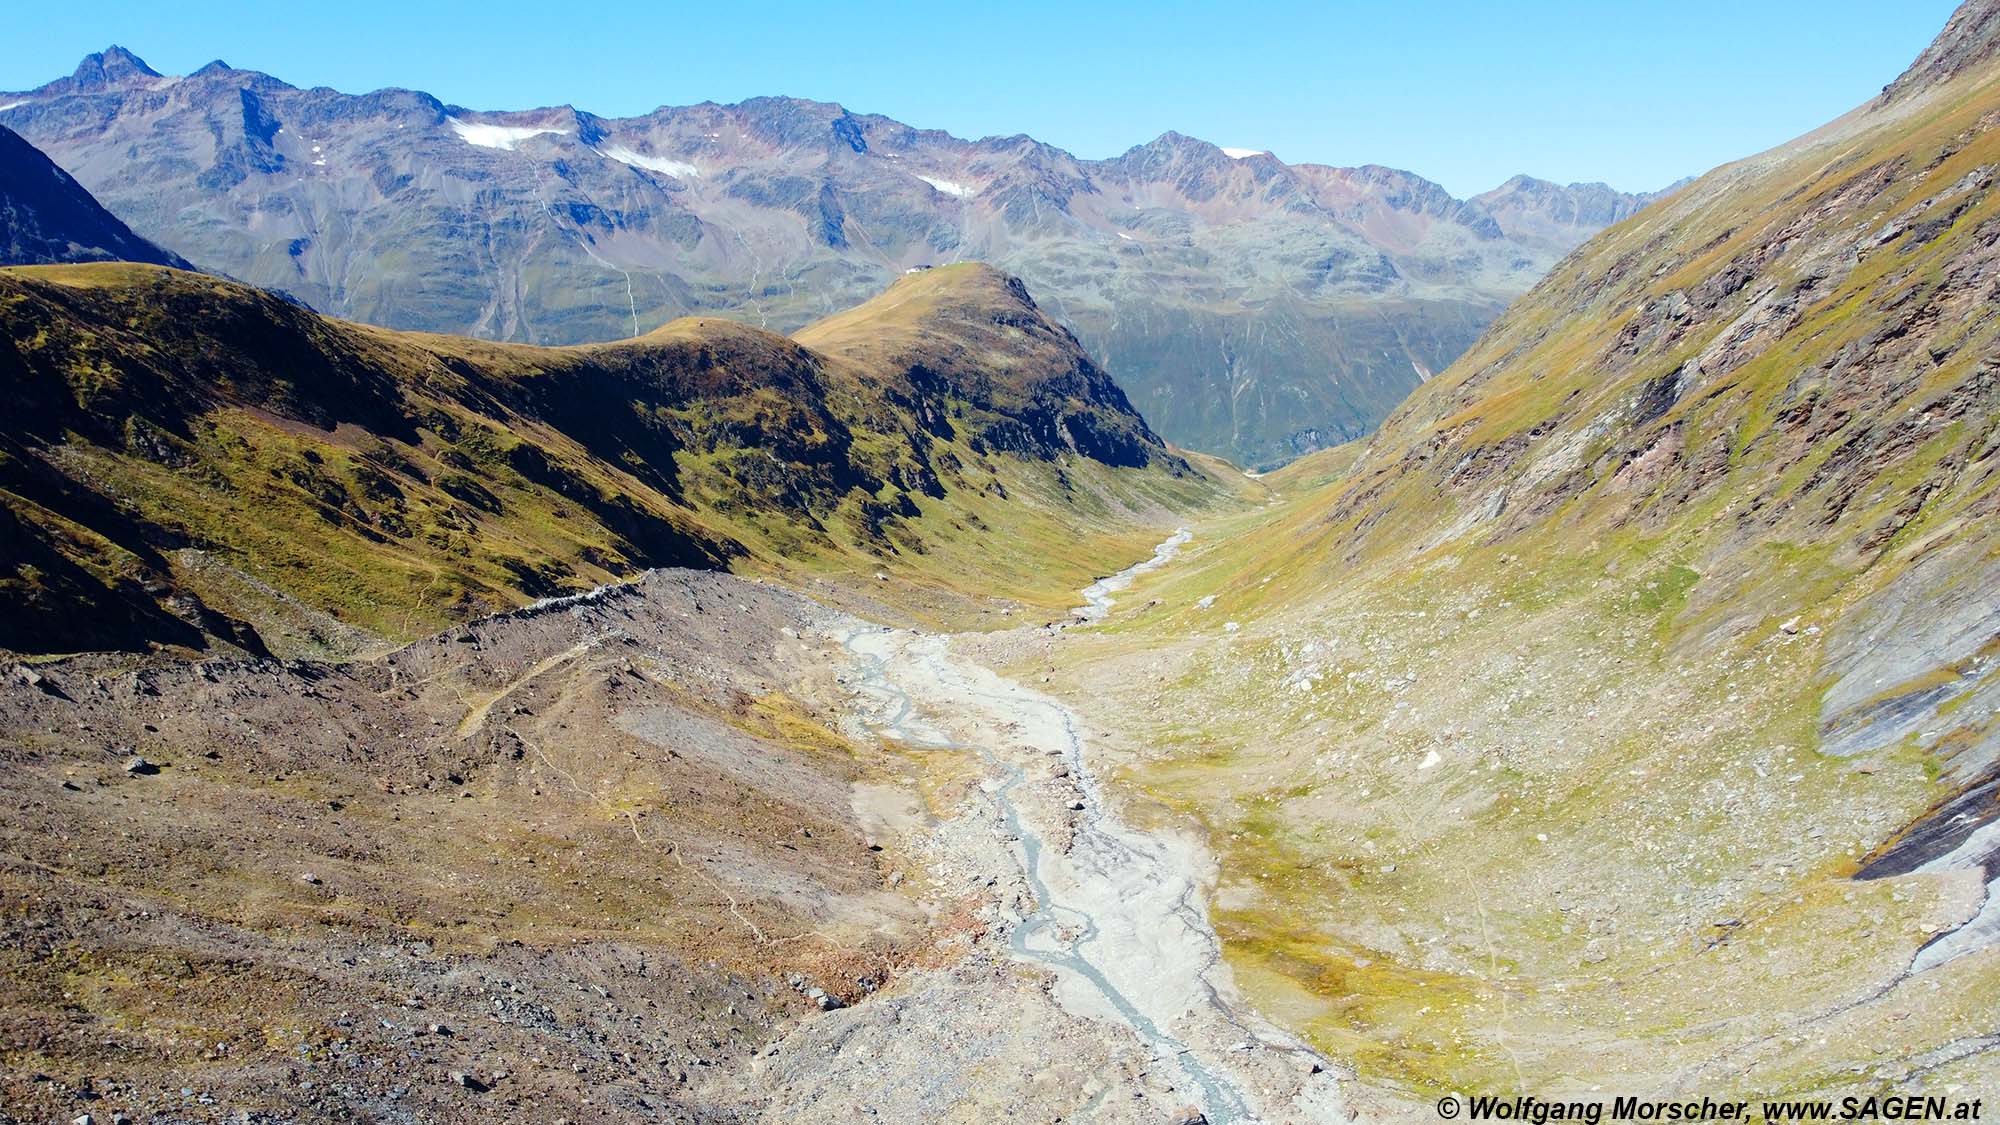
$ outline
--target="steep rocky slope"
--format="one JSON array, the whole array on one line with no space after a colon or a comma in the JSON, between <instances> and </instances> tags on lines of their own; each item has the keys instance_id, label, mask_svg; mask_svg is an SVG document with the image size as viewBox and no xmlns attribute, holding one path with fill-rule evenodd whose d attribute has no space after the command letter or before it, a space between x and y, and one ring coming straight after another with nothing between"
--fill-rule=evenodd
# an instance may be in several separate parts
<instances>
[{"instance_id":1,"label":"steep rocky slope","mask_svg":"<svg viewBox=\"0 0 2000 1125\"><path fill-rule=\"evenodd\" d=\"M0 125L0 166L7 174L0 181L0 265L26 265L100 261L130 261L193 269L186 261L140 237L108 211L63 170L14 132Z\"/></svg>"},{"instance_id":2,"label":"steep rocky slope","mask_svg":"<svg viewBox=\"0 0 2000 1125\"><path fill-rule=\"evenodd\" d=\"M2000 84L1992 0L1974 0L1884 97L1791 144L1723 168L1598 236L1512 307L1472 351L1416 392L1362 449L1270 478L1284 504L1198 532L1187 567L1152 578L1112 634L1037 661L1106 727L1129 731L1127 775L1168 805L1204 819L1223 854L1217 919L1241 981L1326 1050L1403 1089L1537 1092L1662 1094L1927 1093L1991 1088L1999 1074L1990 1008L2000 985L1996 839L2000 626Z\"/></svg>"},{"instance_id":3,"label":"steep rocky slope","mask_svg":"<svg viewBox=\"0 0 2000 1125\"><path fill-rule=\"evenodd\" d=\"M1297 165L1171 133L1110 160L1086 161L1022 135L969 141L824 103L782 98L661 109L640 117L610 120L566 106L497 114L446 105L421 92L306 89L218 62L187 76L163 76L116 47L85 60L74 75L0 100L0 119L40 145L136 227L237 278L296 294L317 309L383 325L551 345L637 335L679 315L720 313L785 332L865 298L910 266L983 259L1021 276L1121 380L1162 433L1179 443L1261 463L1366 432L1422 379L1455 359L1501 308L1579 241L1650 197L1522 180L1467 202L1406 171Z\"/></svg>"},{"instance_id":4,"label":"steep rocky slope","mask_svg":"<svg viewBox=\"0 0 2000 1125\"><path fill-rule=\"evenodd\" d=\"M970 265L910 277L839 324L864 331L877 318L931 360L810 349L780 336L718 319L682 319L625 344L553 349L400 333L329 320L261 291L195 274L127 264L13 269L0 274L0 383L13 406L0 437L0 518L6 521L0 648L35 651L225 642L252 652L335 653L666 565L895 577L913 609L941 597L997 610L1000 595L1063 602L1090 574L1104 542L1148 540L1158 511L1225 497L1229 488L1164 447L1069 335L1042 316L1018 282ZM881 317L918 296L950 312ZM1018 550L992 550L994 535L1008 535Z\"/></svg>"}]
</instances>

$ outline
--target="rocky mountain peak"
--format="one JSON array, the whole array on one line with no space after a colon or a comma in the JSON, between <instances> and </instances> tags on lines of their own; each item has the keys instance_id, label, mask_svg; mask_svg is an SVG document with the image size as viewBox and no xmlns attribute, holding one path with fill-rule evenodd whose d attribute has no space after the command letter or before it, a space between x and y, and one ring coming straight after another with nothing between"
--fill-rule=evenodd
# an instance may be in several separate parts
<instances>
[{"instance_id":1,"label":"rocky mountain peak","mask_svg":"<svg viewBox=\"0 0 2000 1125\"><path fill-rule=\"evenodd\" d=\"M872 122L839 104L786 96L761 96L748 99L731 107L755 136L781 149L834 147L865 154L869 147L867 132Z\"/></svg>"},{"instance_id":2,"label":"rocky mountain peak","mask_svg":"<svg viewBox=\"0 0 2000 1125\"><path fill-rule=\"evenodd\" d=\"M2000 0L1965 0L1932 43L1903 74L1885 88L1878 104L1885 104L1930 88L2000 56Z\"/></svg>"},{"instance_id":3,"label":"rocky mountain peak","mask_svg":"<svg viewBox=\"0 0 2000 1125\"><path fill-rule=\"evenodd\" d=\"M1541 240L1547 245L1560 247L1577 245L1590 233L1628 218L1667 192L1631 194L1617 190L1600 182L1560 184L1523 174L1514 176L1490 191L1473 196L1468 202L1488 214L1509 237Z\"/></svg>"},{"instance_id":4,"label":"rocky mountain peak","mask_svg":"<svg viewBox=\"0 0 2000 1125\"><path fill-rule=\"evenodd\" d=\"M1371 164L1348 169L1336 169L1332 172L1340 181L1351 188L1379 198L1383 205L1395 210L1442 216L1452 215L1463 209L1463 204L1441 186L1419 175L1398 169Z\"/></svg>"},{"instance_id":5,"label":"rocky mountain peak","mask_svg":"<svg viewBox=\"0 0 2000 1125\"><path fill-rule=\"evenodd\" d=\"M1169 130L1153 140L1130 149L1119 159L1139 164L1157 164L1171 162L1195 162L1218 165L1228 160L1219 147L1211 142Z\"/></svg>"},{"instance_id":6,"label":"rocky mountain peak","mask_svg":"<svg viewBox=\"0 0 2000 1125\"><path fill-rule=\"evenodd\" d=\"M1561 190L1560 185L1525 173L1520 173L1511 177L1482 196L1515 195L1543 195Z\"/></svg>"},{"instance_id":7,"label":"rocky mountain peak","mask_svg":"<svg viewBox=\"0 0 2000 1125\"><path fill-rule=\"evenodd\" d=\"M1210 142L1170 130L1149 143L1137 146L1104 164L1114 172L1133 181L1169 185L1191 203L1248 203L1275 208L1311 204L1301 196L1293 170L1264 152L1250 157L1238 156Z\"/></svg>"},{"instance_id":8,"label":"rocky mountain peak","mask_svg":"<svg viewBox=\"0 0 2000 1125\"><path fill-rule=\"evenodd\" d=\"M104 51L90 54L81 61L71 77L78 89L95 89L118 85L135 78L155 79L163 76L134 53L118 45L112 45Z\"/></svg>"}]
</instances>

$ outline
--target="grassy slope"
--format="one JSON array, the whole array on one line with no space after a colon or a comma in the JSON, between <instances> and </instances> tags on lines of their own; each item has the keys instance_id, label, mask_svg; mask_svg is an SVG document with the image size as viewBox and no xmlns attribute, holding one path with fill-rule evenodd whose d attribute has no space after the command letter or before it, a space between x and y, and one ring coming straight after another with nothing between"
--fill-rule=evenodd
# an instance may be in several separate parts
<instances>
[{"instance_id":1,"label":"grassy slope","mask_svg":"<svg viewBox=\"0 0 2000 1125\"><path fill-rule=\"evenodd\" d=\"M1785 149L1723 170L1602 236L1564 264L1459 362L1418 392L1346 471L1330 465L1267 480L1287 502L1202 529L1187 563L1152 575L1126 603L1162 602L1081 643L1061 675L1138 744L1128 780L1209 824L1223 861L1216 915L1241 980L1267 1007L1376 1079L1421 1089L1741 1092L1992 1084L1993 1064L1976 1050L2000 976L1994 950L1900 979L1915 950L1979 901L1975 874L1852 881L1856 868L1937 802L1976 781L1985 711L1944 703L1923 738L1881 740L1854 759L1820 753L1834 650L1881 604L1914 604L1896 628L1946 636L1960 623L1913 574L1929 558L1972 581L1995 556L1995 258L2000 202L1985 171L2000 163L2000 77L1991 65L1925 97L1865 112ZM1890 702L1939 682L1961 703L1991 684L1963 662L1881 685Z\"/></svg>"},{"instance_id":2,"label":"grassy slope","mask_svg":"<svg viewBox=\"0 0 2000 1125\"><path fill-rule=\"evenodd\" d=\"M0 364L23 406L0 446L0 502L23 533L4 586L17 647L124 645L136 637L198 645L197 627L247 640L250 621L277 652L338 652L374 637L405 640L467 616L621 578L646 565L696 565L829 578L852 587L878 571L901 583L915 612L955 617L995 615L1005 598L1052 606L1114 559L1144 550L1162 513L1228 499L1230 487L1145 441L1143 422L1072 394L1047 401L1041 383L1077 390L1066 338L976 267L925 282L957 291L958 323L899 322L904 334L967 332L977 312L1039 335L1019 356L992 339L964 367L1006 360L1008 397L990 402L953 385L921 385L887 359L816 354L786 339L716 319L677 321L634 343L548 350L388 331L326 320L252 290L206 277L132 266L98 265L0 271L0 317L11 345ZM1000 449L990 439L1032 406L1059 440L1075 416L1141 450L1113 465L1031 436Z\"/></svg>"}]
</instances>

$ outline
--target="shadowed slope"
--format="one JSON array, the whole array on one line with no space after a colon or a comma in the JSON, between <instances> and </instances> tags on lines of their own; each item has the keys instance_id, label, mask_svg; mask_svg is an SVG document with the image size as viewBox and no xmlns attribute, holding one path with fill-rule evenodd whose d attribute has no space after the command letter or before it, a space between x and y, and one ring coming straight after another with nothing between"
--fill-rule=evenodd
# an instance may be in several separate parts
<instances>
[{"instance_id":1,"label":"shadowed slope","mask_svg":"<svg viewBox=\"0 0 2000 1125\"><path fill-rule=\"evenodd\" d=\"M193 269L186 261L133 233L125 224L99 204L80 184L12 130L0 125L0 266L115 260L131 261Z\"/></svg>"}]
</instances>

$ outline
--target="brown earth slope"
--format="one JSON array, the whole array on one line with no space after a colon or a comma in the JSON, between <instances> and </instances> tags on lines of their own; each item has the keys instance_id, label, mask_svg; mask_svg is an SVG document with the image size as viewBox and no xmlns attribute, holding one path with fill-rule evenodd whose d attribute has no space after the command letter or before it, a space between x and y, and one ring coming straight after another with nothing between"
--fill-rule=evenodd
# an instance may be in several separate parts
<instances>
[{"instance_id":1,"label":"brown earth slope","mask_svg":"<svg viewBox=\"0 0 2000 1125\"><path fill-rule=\"evenodd\" d=\"M748 1097L733 1086L752 1052L815 1008L806 987L852 1001L938 953L963 924L953 895L927 886L912 858L867 836L848 800L852 782L896 778L903 766L823 725L816 700L834 697L833 665L811 635L828 613L772 585L680 570L557 605L484 619L365 662L335 665L227 659L165 664L106 654L13 669L0 699L0 755L9 811L0 839L0 1117L18 1121L131 1112L143 1119L206 1120L225 1111L275 1119L476 1120L717 1120Z\"/></svg>"}]
</instances>

